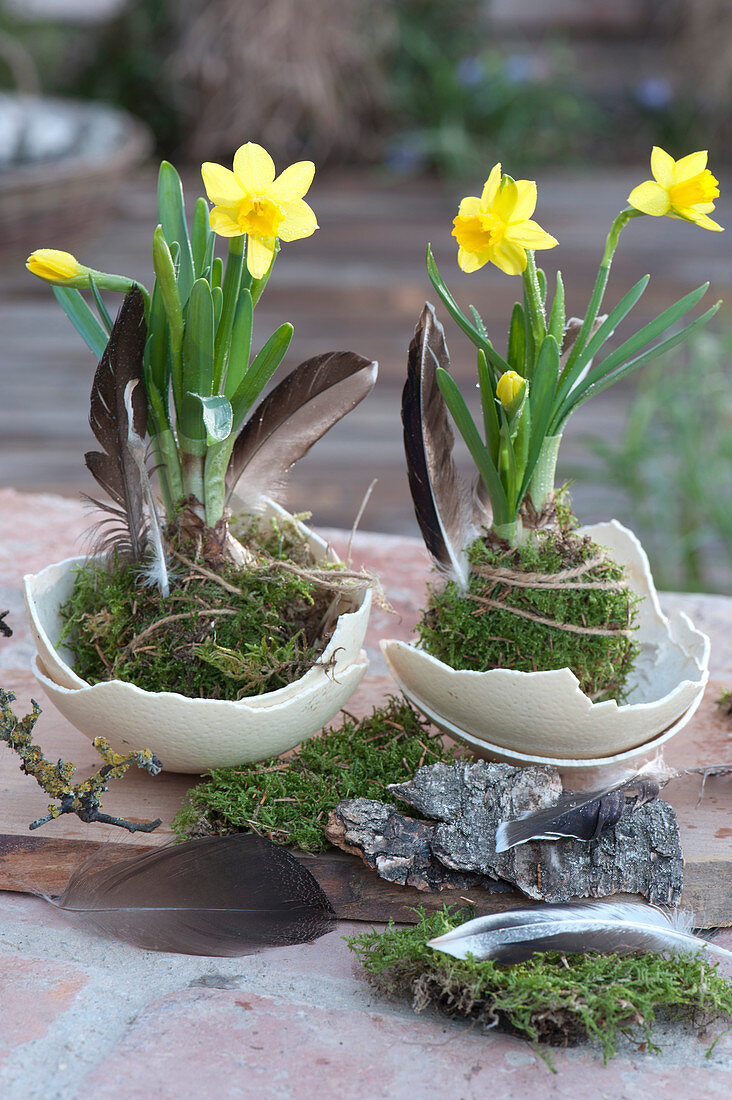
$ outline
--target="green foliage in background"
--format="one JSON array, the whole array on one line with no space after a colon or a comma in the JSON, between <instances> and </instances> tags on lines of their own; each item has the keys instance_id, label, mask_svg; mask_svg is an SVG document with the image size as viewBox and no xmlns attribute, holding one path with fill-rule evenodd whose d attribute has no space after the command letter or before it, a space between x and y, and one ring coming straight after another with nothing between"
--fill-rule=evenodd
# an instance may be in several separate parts
<instances>
[{"instance_id":1,"label":"green foliage in background","mask_svg":"<svg viewBox=\"0 0 732 1100\"><path fill-rule=\"evenodd\" d=\"M97 31L93 48L85 50L68 91L83 98L102 100L124 108L144 121L153 131L158 149L163 155L172 153L181 141L183 122L179 100L180 75L171 70L169 59L175 40L174 4L169 0L135 0L125 5L119 17Z\"/></svg>"},{"instance_id":2,"label":"green foliage in background","mask_svg":"<svg viewBox=\"0 0 732 1100\"><path fill-rule=\"evenodd\" d=\"M401 0L393 5L397 29L394 52L388 68L390 84L389 96L398 129L388 160L397 170L431 170L465 176L482 167L500 148L503 159L515 166L531 161L532 165L575 158L586 147L589 135L598 131L601 117L589 98L578 90L569 52L558 44L550 44L543 73L535 74L529 57L505 54L486 43L490 42L483 0L464 0L459 6L450 0Z\"/></svg>"},{"instance_id":3,"label":"green foliage in background","mask_svg":"<svg viewBox=\"0 0 732 1100\"><path fill-rule=\"evenodd\" d=\"M637 394L631 403L622 439L616 444L601 437L585 437L586 446L603 461L597 475L584 467L576 476L593 477L621 488L626 495L630 521L648 552L658 587L678 590L732 592L732 335L732 331L696 336L682 355L660 361L640 377Z\"/></svg>"},{"instance_id":4,"label":"green foliage in background","mask_svg":"<svg viewBox=\"0 0 732 1100\"><path fill-rule=\"evenodd\" d=\"M18 51L28 55L35 69L41 92L103 101L126 109L144 121L153 131L158 147L163 154L173 151L180 141L183 123L179 100L179 78L167 63L175 41L174 6L171 0L135 0L126 4L119 16L105 23L81 27L65 23L56 23L50 18L25 20L19 15L0 14L0 88L13 88L19 83L9 59Z\"/></svg>"},{"instance_id":5,"label":"green foliage in background","mask_svg":"<svg viewBox=\"0 0 732 1100\"><path fill-rule=\"evenodd\" d=\"M342 56L323 59L323 74L313 73L313 65L288 66L282 78L283 103L289 94L302 107L291 136L304 146L325 144L317 159L349 160L360 147L362 157L380 159L380 147L389 166L400 172L470 175L501 151L503 159L515 166L574 161L630 162L642 156L651 142L672 150L708 147L723 155L729 143L728 27L717 16L713 0L696 0L693 18L657 20L651 29L656 66L647 72L622 65L623 45L616 48L621 73L604 88L586 63L586 46L553 35L524 44L504 41L492 34L490 0L359 0L363 13L349 13L354 28L363 22L374 31L334 39ZM129 0L119 16L101 25L81 26L0 13L0 36L7 31L33 58L44 92L99 99L121 106L142 118L153 131L159 152L167 157L189 138L196 119L190 117L190 72L183 73L191 34L203 33L184 7L169 0ZM328 142L321 113L307 106L312 79L326 90L334 60L359 83L367 71L379 89L377 114L352 110L350 123L342 118ZM290 32L275 19L256 19L256 5L242 52L260 49L276 68L277 57L289 56ZM198 0L196 16L231 33L241 25L236 18L242 0ZM265 110L257 138L278 149L283 118ZM312 2L308 7L308 23L327 32L333 8ZM5 62L0 42L0 89L17 84ZM219 65L214 42L203 75L208 65ZM354 52L362 68L353 71ZM715 51L707 46L713 31ZM223 64L238 55L233 48Z\"/></svg>"}]
</instances>

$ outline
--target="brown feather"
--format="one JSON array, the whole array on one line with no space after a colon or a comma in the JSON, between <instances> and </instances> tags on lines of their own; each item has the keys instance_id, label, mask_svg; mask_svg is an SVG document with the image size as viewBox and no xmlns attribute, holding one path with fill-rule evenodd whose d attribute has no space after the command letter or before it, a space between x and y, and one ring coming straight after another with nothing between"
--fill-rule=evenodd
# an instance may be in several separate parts
<instances>
[{"instance_id":1,"label":"brown feather","mask_svg":"<svg viewBox=\"0 0 732 1100\"><path fill-rule=\"evenodd\" d=\"M136 285L127 293L111 332L108 344L96 370L91 393L89 424L103 451L90 451L85 454L86 465L96 480L122 512L121 535L116 544L134 560L141 560L145 546L145 524L142 489L138 467L128 445L130 427L125 402L125 390L128 383L134 381L142 382L143 358L146 336L143 296ZM147 404L144 385L135 385L132 395L133 429L138 436L144 436L147 422ZM117 514L117 510L109 508L110 513Z\"/></svg>"},{"instance_id":2,"label":"brown feather","mask_svg":"<svg viewBox=\"0 0 732 1100\"><path fill-rule=\"evenodd\" d=\"M474 537L480 524L488 521L487 502L479 487L480 479L472 491L468 490L458 472L453 458L454 438L445 402L437 383L436 369L441 367L449 371L450 361L443 330L430 304L426 302L409 348L407 377L402 396L402 417L408 478L416 515L426 546L436 563L464 587L467 582L468 568L465 549Z\"/></svg>"},{"instance_id":3,"label":"brown feather","mask_svg":"<svg viewBox=\"0 0 732 1100\"><path fill-rule=\"evenodd\" d=\"M111 936L146 949L198 955L231 956L246 954L267 947L311 941L331 930L335 912L312 874L285 849L255 834L235 834L222 837L208 837L181 844L172 844L99 867L96 857L82 865L72 876L62 896L52 903L67 913Z\"/></svg>"},{"instance_id":4,"label":"brown feather","mask_svg":"<svg viewBox=\"0 0 732 1100\"><path fill-rule=\"evenodd\" d=\"M325 432L368 395L376 381L377 364L354 353L345 351L326 353L303 362L265 397L242 429L234 446L227 473L227 487L229 496L244 474L242 487L237 491L246 510L255 511L261 508L263 498L277 494L289 470Z\"/></svg>"}]
</instances>

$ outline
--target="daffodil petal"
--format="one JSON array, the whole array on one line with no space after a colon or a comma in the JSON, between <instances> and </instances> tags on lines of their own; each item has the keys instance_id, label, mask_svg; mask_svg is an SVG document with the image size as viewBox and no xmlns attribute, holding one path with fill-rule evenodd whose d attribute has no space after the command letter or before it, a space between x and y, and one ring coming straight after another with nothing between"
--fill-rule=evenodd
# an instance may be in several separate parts
<instances>
[{"instance_id":1,"label":"daffodil petal","mask_svg":"<svg viewBox=\"0 0 732 1100\"><path fill-rule=\"evenodd\" d=\"M458 217L470 217L475 216L480 212L481 206L481 200L475 196L467 196L461 200L458 212Z\"/></svg>"},{"instance_id":2,"label":"daffodil petal","mask_svg":"<svg viewBox=\"0 0 732 1100\"><path fill-rule=\"evenodd\" d=\"M707 165L708 155L708 151L700 151L688 155L675 162L674 173L674 182L679 183L691 178L703 172Z\"/></svg>"},{"instance_id":3,"label":"daffodil petal","mask_svg":"<svg viewBox=\"0 0 732 1100\"><path fill-rule=\"evenodd\" d=\"M264 278L271 264L275 248L275 239L249 236L247 246L246 259L247 267L253 278Z\"/></svg>"},{"instance_id":4,"label":"daffodil petal","mask_svg":"<svg viewBox=\"0 0 732 1100\"><path fill-rule=\"evenodd\" d=\"M503 177L496 197L492 205L491 212L503 222L507 224L513 216L514 210L518 200L518 190L516 182L512 179L507 177Z\"/></svg>"},{"instance_id":5,"label":"daffodil petal","mask_svg":"<svg viewBox=\"0 0 732 1100\"><path fill-rule=\"evenodd\" d=\"M525 249L511 241L505 239L491 249L491 261L505 273L511 275L519 275L524 271L527 265L527 259Z\"/></svg>"},{"instance_id":6,"label":"daffodil petal","mask_svg":"<svg viewBox=\"0 0 732 1100\"><path fill-rule=\"evenodd\" d=\"M486 207L491 206L498 192L501 179L501 164L497 163L492 169L484 186L480 201L482 206Z\"/></svg>"},{"instance_id":7,"label":"daffodil petal","mask_svg":"<svg viewBox=\"0 0 732 1100\"><path fill-rule=\"evenodd\" d=\"M299 199L286 205L284 209L285 218L279 228L278 235L284 241L291 241L310 236L318 229L318 225L315 214L308 204L303 199Z\"/></svg>"},{"instance_id":8,"label":"daffodil petal","mask_svg":"<svg viewBox=\"0 0 732 1100\"><path fill-rule=\"evenodd\" d=\"M268 152L261 146L255 143L249 142L239 148L234 155L233 164L234 173L248 192L260 191L268 188L275 179L275 167L274 162Z\"/></svg>"},{"instance_id":9,"label":"daffodil petal","mask_svg":"<svg viewBox=\"0 0 732 1100\"><path fill-rule=\"evenodd\" d=\"M231 206L240 201L244 193L244 189L232 171L216 163L206 162L201 167L203 181L209 200L216 205Z\"/></svg>"},{"instance_id":10,"label":"daffodil petal","mask_svg":"<svg viewBox=\"0 0 732 1100\"><path fill-rule=\"evenodd\" d=\"M667 153L659 147L654 146L651 155L651 169L656 181L664 188L670 187L675 181L674 175L675 163L674 159Z\"/></svg>"},{"instance_id":11,"label":"daffodil petal","mask_svg":"<svg viewBox=\"0 0 732 1100\"><path fill-rule=\"evenodd\" d=\"M650 180L642 183L632 190L627 200L630 205L646 214L654 216L661 216L667 214L670 208L670 201L666 190L656 181Z\"/></svg>"},{"instance_id":12,"label":"daffodil petal","mask_svg":"<svg viewBox=\"0 0 732 1100\"><path fill-rule=\"evenodd\" d=\"M537 199L537 189L535 181L519 180L516 183L518 195L517 200L509 220L510 223L526 220L531 218L535 210Z\"/></svg>"},{"instance_id":13,"label":"daffodil petal","mask_svg":"<svg viewBox=\"0 0 732 1100\"><path fill-rule=\"evenodd\" d=\"M216 234L226 237L242 236L242 231L237 220L232 215L229 211L222 207L215 206L211 211L209 216L209 220L211 228Z\"/></svg>"},{"instance_id":14,"label":"daffodil petal","mask_svg":"<svg viewBox=\"0 0 732 1100\"><path fill-rule=\"evenodd\" d=\"M471 273L483 267L488 261L488 257L483 257L476 253L468 251L460 246L458 253L458 265L465 273Z\"/></svg>"},{"instance_id":15,"label":"daffodil petal","mask_svg":"<svg viewBox=\"0 0 732 1100\"><path fill-rule=\"evenodd\" d=\"M276 202L282 205L301 199L307 192L312 182L316 166L310 161L301 161L290 166L283 171L269 188L269 195Z\"/></svg>"},{"instance_id":16,"label":"daffodil petal","mask_svg":"<svg viewBox=\"0 0 732 1100\"><path fill-rule=\"evenodd\" d=\"M506 232L505 240L525 248L538 249L548 249L557 245L558 241L548 233L534 220L528 219L516 225L510 224Z\"/></svg>"},{"instance_id":17,"label":"daffodil petal","mask_svg":"<svg viewBox=\"0 0 732 1100\"><path fill-rule=\"evenodd\" d=\"M688 207L686 208L676 208L677 215L684 220L688 220L701 227L713 231L723 231L723 227L710 218L697 207Z\"/></svg>"}]
</instances>

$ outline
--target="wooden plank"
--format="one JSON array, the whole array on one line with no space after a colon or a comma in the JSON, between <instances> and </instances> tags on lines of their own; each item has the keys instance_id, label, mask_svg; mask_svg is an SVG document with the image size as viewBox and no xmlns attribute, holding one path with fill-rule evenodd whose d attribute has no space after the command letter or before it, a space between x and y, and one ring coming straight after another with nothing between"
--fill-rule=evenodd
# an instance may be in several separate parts
<instances>
[{"instance_id":1,"label":"wooden plank","mask_svg":"<svg viewBox=\"0 0 732 1100\"><path fill-rule=\"evenodd\" d=\"M478 914L497 912L534 904L515 890L498 888L495 892L477 887L462 891L450 889L437 893L427 893L386 882L356 858L337 851L315 856L293 850L293 854L312 872L331 901L338 917L347 920L381 923L391 920L401 923L417 922L416 907L432 912L444 905L473 905ZM105 847L116 853L133 854L151 850L155 845L106 844L92 840L78 841L72 844L65 840L36 836L0 836L0 889L54 896L62 892L71 873L86 859L94 856L103 862ZM732 892L729 863L715 861L705 864L686 864L683 904L693 912L695 925L699 927L732 925ZM614 900L639 900L626 895L617 895Z\"/></svg>"}]
</instances>

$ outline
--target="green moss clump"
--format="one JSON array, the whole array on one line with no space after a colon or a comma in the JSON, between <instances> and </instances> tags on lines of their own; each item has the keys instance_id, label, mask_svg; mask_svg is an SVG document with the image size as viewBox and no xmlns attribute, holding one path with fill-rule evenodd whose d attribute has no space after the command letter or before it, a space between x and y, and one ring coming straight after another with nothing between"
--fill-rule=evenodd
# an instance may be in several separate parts
<instances>
[{"instance_id":1,"label":"green moss clump","mask_svg":"<svg viewBox=\"0 0 732 1100\"><path fill-rule=\"evenodd\" d=\"M417 1013L432 1004L451 1017L465 1017L485 1027L499 1026L531 1041L563 1046L588 1038L601 1044L605 1062L615 1053L619 1036L631 1030L656 1053L651 1034L657 1011L692 1020L732 1015L732 984L717 974L717 968L699 956L674 956L667 959L655 954L625 956L592 954L567 956L554 952L538 954L525 962L506 967L490 961L459 960L428 947L426 942L474 916L472 910L450 911L447 907L429 916L420 910L420 923L400 930L391 925L383 932L374 931L347 939L349 947L358 955L370 982L388 996L410 997Z\"/></svg>"},{"instance_id":2,"label":"green moss clump","mask_svg":"<svg viewBox=\"0 0 732 1100\"><path fill-rule=\"evenodd\" d=\"M343 799L360 797L397 802L388 795L387 784L407 781L422 764L455 760L460 750L444 747L440 739L403 699L392 698L361 721L348 716L340 727L326 729L321 735L304 742L296 753L286 759L271 759L247 765L215 770L188 793L186 803L172 824L181 839L206 833L224 834L239 831L254 831L276 842L313 852L324 851L329 845L324 833L330 811Z\"/></svg>"},{"instance_id":3,"label":"green moss clump","mask_svg":"<svg viewBox=\"0 0 732 1100\"><path fill-rule=\"evenodd\" d=\"M266 555L256 567L240 569L227 565L215 576L196 563L173 570L170 595L164 600L156 587L141 586L138 567L125 562L90 561L78 570L71 597L61 611L65 624L61 639L74 653L74 670L91 684L110 679L126 680L148 691L175 691L187 696L234 700L275 690L299 678L318 660L327 643L321 629L333 599L333 591L307 578L277 569L277 561L303 563L303 545L273 520L271 528L250 537L249 544Z\"/></svg>"},{"instance_id":4,"label":"green moss clump","mask_svg":"<svg viewBox=\"0 0 732 1100\"><path fill-rule=\"evenodd\" d=\"M610 699L623 701L627 677L639 648L628 631L634 628L637 598L625 583L625 568L606 557L576 581L609 584L603 588L573 588L519 587L479 575L482 568L551 575L576 568L602 554L602 549L588 537L579 537L566 526L537 533L536 539L517 549L486 536L475 540L468 553L471 569L467 596L454 581L431 589L428 607L416 630L424 650L455 668L482 671L498 667L527 672L568 667L575 673L584 692L595 701ZM611 636L572 632L533 621L507 610L481 605L480 599L487 599L552 622L614 631Z\"/></svg>"}]
</instances>

